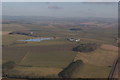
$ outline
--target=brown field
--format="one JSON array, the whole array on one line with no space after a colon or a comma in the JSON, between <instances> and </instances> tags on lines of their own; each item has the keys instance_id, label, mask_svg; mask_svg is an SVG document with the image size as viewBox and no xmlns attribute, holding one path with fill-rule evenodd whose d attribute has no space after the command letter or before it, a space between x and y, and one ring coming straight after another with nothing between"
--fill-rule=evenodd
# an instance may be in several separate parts
<instances>
[{"instance_id":1,"label":"brown field","mask_svg":"<svg viewBox=\"0 0 120 80\"><path fill-rule=\"evenodd\" d=\"M103 49L99 48L95 51L87 53L78 52L74 60L74 61L78 60L82 60L85 64L80 67L78 71L73 74L72 77L77 78L81 77L82 78L107 78L111 70L111 67L108 66L112 66L113 63L115 58L118 56L118 52L116 51L116 47L113 47L111 44L110 47L111 49L111 46L114 48L111 50L102 47L102 48ZM117 77L117 70L114 76ZM88 73L89 72L91 73Z\"/></svg>"},{"instance_id":2,"label":"brown field","mask_svg":"<svg viewBox=\"0 0 120 80\"><path fill-rule=\"evenodd\" d=\"M108 78L108 76L110 72L110 69L112 68L105 66L97 66L89 64L83 64L85 65L81 65L76 72L73 73L72 78Z\"/></svg>"},{"instance_id":3,"label":"brown field","mask_svg":"<svg viewBox=\"0 0 120 80\"><path fill-rule=\"evenodd\" d=\"M95 25L95 22L83 22L81 23L80 21L80 24L91 25Z\"/></svg>"},{"instance_id":4,"label":"brown field","mask_svg":"<svg viewBox=\"0 0 120 80\"><path fill-rule=\"evenodd\" d=\"M111 45L105 44L100 47L103 49L109 50L112 51L110 50L114 51L118 51L118 47Z\"/></svg>"},{"instance_id":5,"label":"brown field","mask_svg":"<svg viewBox=\"0 0 120 80\"><path fill-rule=\"evenodd\" d=\"M11 31L2 31L2 35L8 35L10 32Z\"/></svg>"},{"instance_id":6,"label":"brown field","mask_svg":"<svg viewBox=\"0 0 120 80\"><path fill-rule=\"evenodd\" d=\"M99 49L95 51L90 53L78 53L75 58L74 61L79 60L79 59L83 60L84 63L88 64L92 64L98 66L109 66L113 64L114 60L118 55L118 53L117 52L104 50Z\"/></svg>"}]
</instances>

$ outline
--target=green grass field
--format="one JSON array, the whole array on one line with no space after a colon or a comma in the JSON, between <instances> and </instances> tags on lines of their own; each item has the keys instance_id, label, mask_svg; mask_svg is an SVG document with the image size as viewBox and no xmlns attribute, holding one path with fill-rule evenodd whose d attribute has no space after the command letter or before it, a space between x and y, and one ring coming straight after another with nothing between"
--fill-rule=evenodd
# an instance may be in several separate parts
<instances>
[{"instance_id":1,"label":"green grass field","mask_svg":"<svg viewBox=\"0 0 120 80\"><path fill-rule=\"evenodd\" d=\"M23 65L39 66L42 67L50 67L65 68L71 61L72 63L72 61L74 58L76 53L68 51L59 51L55 50L55 51L46 52L46 51L41 52L37 51L38 52L32 51L29 53L27 53L29 54L25 56L25 57L20 64Z\"/></svg>"},{"instance_id":2,"label":"green grass field","mask_svg":"<svg viewBox=\"0 0 120 80\"><path fill-rule=\"evenodd\" d=\"M22 40L32 38L32 37L21 35L3 35L2 38L2 45L6 46L10 46L19 44L23 44L25 43L17 40Z\"/></svg>"},{"instance_id":3,"label":"green grass field","mask_svg":"<svg viewBox=\"0 0 120 80\"><path fill-rule=\"evenodd\" d=\"M75 46L76 43L67 41L68 40L63 39L49 40L48 41L34 42L23 43L17 40L19 40L28 38L28 39L31 37L28 37L20 35L6 35L2 38L6 40L4 41L3 42L4 45L3 50L3 61L7 61L11 60L17 62L21 61L21 65L25 65L38 66L51 66L64 67L71 62L74 58L76 54L76 53L72 51L72 47ZM8 37L8 41L7 39ZM12 41L9 41L10 40Z\"/></svg>"}]
</instances>

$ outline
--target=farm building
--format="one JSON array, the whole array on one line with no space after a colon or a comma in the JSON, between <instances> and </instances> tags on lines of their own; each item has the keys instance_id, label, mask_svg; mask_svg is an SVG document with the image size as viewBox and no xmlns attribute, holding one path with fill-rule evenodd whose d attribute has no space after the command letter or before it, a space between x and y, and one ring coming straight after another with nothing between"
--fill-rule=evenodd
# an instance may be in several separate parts
<instances>
[{"instance_id":1,"label":"farm building","mask_svg":"<svg viewBox=\"0 0 120 80\"><path fill-rule=\"evenodd\" d=\"M70 38L66 39L73 42L79 42L80 40L81 39Z\"/></svg>"}]
</instances>

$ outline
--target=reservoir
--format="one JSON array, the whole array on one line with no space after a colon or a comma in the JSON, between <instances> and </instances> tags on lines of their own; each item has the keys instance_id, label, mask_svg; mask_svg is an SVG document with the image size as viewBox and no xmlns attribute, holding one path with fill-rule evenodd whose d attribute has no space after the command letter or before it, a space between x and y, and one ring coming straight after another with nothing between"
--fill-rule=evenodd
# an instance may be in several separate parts
<instances>
[{"instance_id":1,"label":"reservoir","mask_svg":"<svg viewBox=\"0 0 120 80\"><path fill-rule=\"evenodd\" d=\"M37 39L30 39L24 40L20 40L18 41L22 41L33 42L39 42L45 40L51 40L53 38L39 38Z\"/></svg>"}]
</instances>

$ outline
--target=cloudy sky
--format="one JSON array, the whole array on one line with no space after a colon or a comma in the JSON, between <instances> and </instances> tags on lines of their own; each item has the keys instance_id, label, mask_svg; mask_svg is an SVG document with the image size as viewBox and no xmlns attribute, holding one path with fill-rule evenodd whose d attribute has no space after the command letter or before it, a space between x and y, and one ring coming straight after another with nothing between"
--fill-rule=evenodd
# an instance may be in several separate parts
<instances>
[{"instance_id":1,"label":"cloudy sky","mask_svg":"<svg viewBox=\"0 0 120 80\"><path fill-rule=\"evenodd\" d=\"M43 16L60 17L98 17L113 18L117 18L118 10L118 3L112 2L86 2L88 3L82 2L3 2L2 7L3 11L3 15L18 16Z\"/></svg>"}]
</instances>

